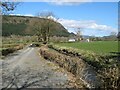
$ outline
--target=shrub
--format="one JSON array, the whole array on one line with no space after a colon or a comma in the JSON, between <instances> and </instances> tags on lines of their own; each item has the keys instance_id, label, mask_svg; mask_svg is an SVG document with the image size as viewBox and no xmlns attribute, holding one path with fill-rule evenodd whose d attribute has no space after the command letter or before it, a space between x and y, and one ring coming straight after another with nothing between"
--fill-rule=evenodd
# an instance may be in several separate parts
<instances>
[{"instance_id":1,"label":"shrub","mask_svg":"<svg viewBox=\"0 0 120 90\"><path fill-rule=\"evenodd\" d=\"M3 49L1 52L3 56L5 56L18 50L22 49L24 45L20 45L16 46L12 48Z\"/></svg>"},{"instance_id":2,"label":"shrub","mask_svg":"<svg viewBox=\"0 0 120 90\"><path fill-rule=\"evenodd\" d=\"M7 48L9 49L3 49L2 51L2 55L5 56L9 54L9 53L13 53L15 51L14 47L13 49L11 48Z\"/></svg>"}]
</instances>

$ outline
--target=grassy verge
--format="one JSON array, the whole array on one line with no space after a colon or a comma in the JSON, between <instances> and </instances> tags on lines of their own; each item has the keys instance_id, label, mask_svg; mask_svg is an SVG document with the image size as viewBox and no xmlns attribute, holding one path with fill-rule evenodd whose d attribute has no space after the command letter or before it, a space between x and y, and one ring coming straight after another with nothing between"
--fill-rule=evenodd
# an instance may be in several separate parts
<instances>
[{"instance_id":1,"label":"grassy verge","mask_svg":"<svg viewBox=\"0 0 120 90\"><path fill-rule=\"evenodd\" d=\"M3 46L5 47L0 49L1 55L0 59L1 58L3 58L9 54L21 49L26 45L24 44L19 44L21 45L15 44L13 44L9 45L11 44L7 45L9 44Z\"/></svg>"},{"instance_id":2,"label":"grassy verge","mask_svg":"<svg viewBox=\"0 0 120 90\"><path fill-rule=\"evenodd\" d=\"M75 48L63 46L57 45L51 44L53 45L49 45L49 48L51 48L59 52L67 55L79 57L80 58L93 67L96 71L97 73L98 71L98 76L100 76L103 84L103 86L101 87L106 88L114 88L112 89L116 88L118 89L119 87L120 89L120 61L117 59L119 58L118 55L114 56L116 55L111 53L107 54L109 53L104 54L96 53L92 51L83 50Z\"/></svg>"}]
</instances>

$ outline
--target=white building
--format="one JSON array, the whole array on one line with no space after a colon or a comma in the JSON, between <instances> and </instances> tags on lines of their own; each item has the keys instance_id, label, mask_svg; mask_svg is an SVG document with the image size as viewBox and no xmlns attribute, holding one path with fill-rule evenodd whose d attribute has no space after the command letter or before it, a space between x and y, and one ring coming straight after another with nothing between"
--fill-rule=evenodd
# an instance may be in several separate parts
<instances>
[{"instance_id":1,"label":"white building","mask_svg":"<svg viewBox=\"0 0 120 90\"><path fill-rule=\"evenodd\" d=\"M88 39L86 39L86 42L90 42L90 40Z\"/></svg>"},{"instance_id":2,"label":"white building","mask_svg":"<svg viewBox=\"0 0 120 90\"><path fill-rule=\"evenodd\" d=\"M71 42L75 42L75 39L70 39L67 41Z\"/></svg>"}]
</instances>

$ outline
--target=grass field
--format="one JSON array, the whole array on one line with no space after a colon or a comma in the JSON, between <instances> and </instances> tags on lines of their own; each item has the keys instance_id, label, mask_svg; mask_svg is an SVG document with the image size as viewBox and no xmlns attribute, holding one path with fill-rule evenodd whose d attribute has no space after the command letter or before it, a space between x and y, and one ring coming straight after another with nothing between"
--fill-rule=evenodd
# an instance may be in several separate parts
<instances>
[{"instance_id":1,"label":"grass field","mask_svg":"<svg viewBox=\"0 0 120 90\"><path fill-rule=\"evenodd\" d=\"M61 43L57 43L57 45L62 46L75 48L83 50L92 51L96 53L107 53L114 52L118 52L118 42L116 41L97 41L95 42L75 42Z\"/></svg>"}]
</instances>

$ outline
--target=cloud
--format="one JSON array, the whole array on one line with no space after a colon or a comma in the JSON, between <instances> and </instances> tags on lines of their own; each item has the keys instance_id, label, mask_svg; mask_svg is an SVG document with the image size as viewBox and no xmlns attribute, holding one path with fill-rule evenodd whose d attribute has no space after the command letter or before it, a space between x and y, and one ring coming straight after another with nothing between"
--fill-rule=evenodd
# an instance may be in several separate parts
<instances>
[{"instance_id":1,"label":"cloud","mask_svg":"<svg viewBox=\"0 0 120 90\"><path fill-rule=\"evenodd\" d=\"M93 2L119 2L119 0L93 0Z\"/></svg>"},{"instance_id":2,"label":"cloud","mask_svg":"<svg viewBox=\"0 0 120 90\"><path fill-rule=\"evenodd\" d=\"M21 16L21 14L8 14L11 15Z\"/></svg>"},{"instance_id":3,"label":"cloud","mask_svg":"<svg viewBox=\"0 0 120 90\"><path fill-rule=\"evenodd\" d=\"M54 2L49 1L53 4L58 5L78 5L85 2L91 2L93 0L51 0Z\"/></svg>"},{"instance_id":4,"label":"cloud","mask_svg":"<svg viewBox=\"0 0 120 90\"><path fill-rule=\"evenodd\" d=\"M57 19L55 17L51 16L49 16L48 19L53 19L51 20L57 21Z\"/></svg>"},{"instance_id":5,"label":"cloud","mask_svg":"<svg viewBox=\"0 0 120 90\"><path fill-rule=\"evenodd\" d=\"M79 2L50 2L51 4L56 5L70 5L68 6L75 5L79 5L81 3Z\"/></svg>"},{"instance_id":6,"label":"cloud","mask_svg":"<svg viewBox=\"0 0 120 90\"><path fill-rule=\"evenodd\" d=\"M29 16L33 17L35 15L29 14L9 14L11 15L22 16Z\"/></svg>"},{"instance_id":7,"label":"cloud","mask_svg":"<svg viewBox=\"0 0 120 90\"><path fill-rule=\"evenodd\" d=\"M75 28L89 29L97 30L102 31L115 32L117 32L117 29L110 26L101 24L97 24L94 20L85 20L87 21L83 20L75 20L63 19L59 19L58 22L62 24L64 27L69 28L73 28L77 29Z\"/></svg>"},{"instance_id":8,"label":"cloud","mask_svg":"<svg viewBox=\"0 0 120 90\"><path fill-rule=\"evenodd\" d=\"M25 2L44 2L54 5L78 5L85 2L92 2L94 0L10 0L8 1L12 1Z\"/></svg>"},{"instance_id":9,"label":"cloud","mask_svg":"<svg viewBox=\"0 0 120 90\"><path fill-rule=\"evenodd\" d=\"M80 3L80 2L119 2L119 0L2 0L2 1L16 2L17 1L17 2L54 2L54 4L56 4L56 5L75 5L76 3ZM1 1L1 0L0 0ZM76 3L75 2L76 2Z\"/></svg>"},{"instance_id":10,"label":"cloud","mask_svg":"<svg viewBox=\"0 0 120 90\"><path fill-rule=\"evenodd\" d=\"M33 16L35 15L29 14L25 14L22 16Z\"/></svg>"}]
</instances>

